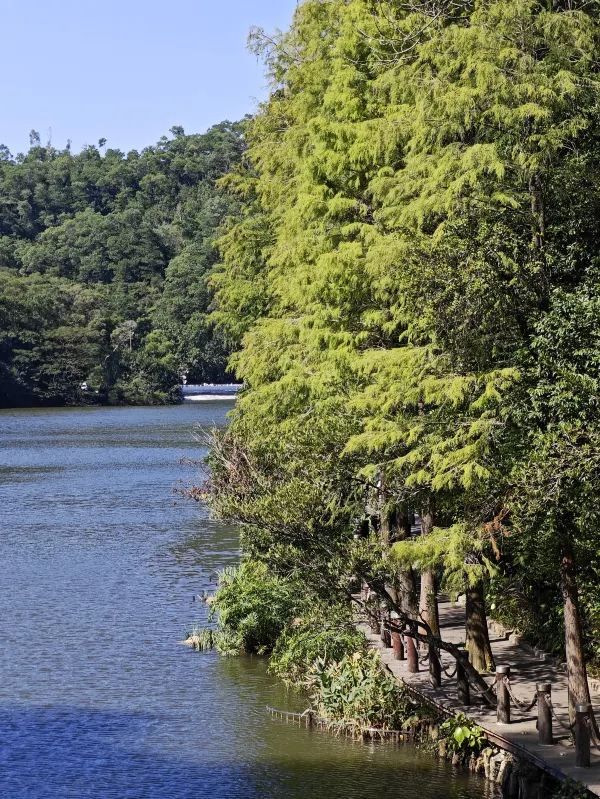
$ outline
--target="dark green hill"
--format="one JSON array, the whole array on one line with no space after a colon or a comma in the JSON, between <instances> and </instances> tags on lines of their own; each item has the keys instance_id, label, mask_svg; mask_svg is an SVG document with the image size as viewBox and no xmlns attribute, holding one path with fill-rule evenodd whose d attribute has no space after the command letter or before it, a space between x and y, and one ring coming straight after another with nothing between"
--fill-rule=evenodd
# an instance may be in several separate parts
<instances>
[{"instance_id":1,"label":"dark green hill","mask_svg":"<svg viewBox=\"0 0 600 799\"><path fill-rule=\"evenodd\" d=\"M211 298L206 279L216 259L213 241L217 228L233 210L233 200L219 189L216 182L238 162L245 147L241 124L224 122L203 134L185 135L181 127L140 153L106 149L104 139L76 154L40 143L39 135L32 131L30 151L15 158L0 146L0 406L93 402L144 403L176 401L181 373L187 373L191 382L216 381L226 378L227 345L206 321Z\"/></svg>"}]
</instances>

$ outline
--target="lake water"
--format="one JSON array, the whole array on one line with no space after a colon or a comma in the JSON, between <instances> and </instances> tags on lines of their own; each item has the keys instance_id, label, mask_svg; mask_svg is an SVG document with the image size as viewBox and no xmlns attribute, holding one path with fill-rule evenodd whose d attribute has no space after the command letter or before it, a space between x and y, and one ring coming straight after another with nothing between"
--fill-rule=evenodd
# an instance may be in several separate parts
<instances>
[{"instance_id":1,"label":"lake water","mask_svg":"<svg viewBox=\"0 0 600 799\"><path fill-rule=\"evenodd\" d=\"M273 721L264 706L291 707L296 701L267 673L261 659L223 659L213 654L196 654L180 644L188 628L206 618L206 608L192 597L213 585L215 571L238 560L236 529L211 521L201 507L179 496L175 489L197 478L197 470L181 463L182 459L202 457L197 430L224 424L230 403L208 401L167 408L34 410L0 411L0 797L10 799L215 799L239 797L246 799L367 799L477 799L489 795L484 784L406 746L366 745Z\"/></svg>"}]
</instances>

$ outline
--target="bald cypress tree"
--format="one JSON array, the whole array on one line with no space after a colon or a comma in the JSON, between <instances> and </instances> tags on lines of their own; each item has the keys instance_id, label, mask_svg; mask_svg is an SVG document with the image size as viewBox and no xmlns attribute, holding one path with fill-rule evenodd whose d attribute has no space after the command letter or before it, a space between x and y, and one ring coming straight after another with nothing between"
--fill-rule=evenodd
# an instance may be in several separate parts
<instances>
[{"instance_id":1,"label":"bald cypress tree","mask_svg":"<svg viewBox=\"0 0 600 799\"><path fill-rule=\"evenodd\" d=\"M482 591L497 559L506 556L495 540L498 528L532 539L526 512L515 499L515 485L523 483L540 444L567 420L568 402L551 403L542 387L541 372L554 369L540 360L559 298L595 288L597 184L597 15L588 5L512 0L439 4L358 0L307 1L299 6L291 31L264 45L274 91L249 128L252 196L247 214L225 234L217 294L219 323L237 327L244 340L233 364L247 385L230 431L259 463L267 450L275 460L278 490L314 475L331 507L353 506L346 518L356 520L360 490L370 491L383 473L388 501L414 509L437 508L432 533L418 542L399 544L380 569L405 569L409 562L442 572L447 583L468 589L472 654L478 664L490 666ZM574 544L569 586L576 577L582 525L573 527L573 514L564 515L547 532L558 554L564 542ZM583 644L570 637L567 651L574 698L584 699ZM591 501L591 472L578 474L571 496ZM312 524L327 531L322 506L303 507ZM572 590L565 606L569 627L578 613ZM550 559L554 574L565 573L565 555ZM593 358L577 368L591 377ZM531 496L539 495L540 482L530 483ZM326 447L306 430L320 431ZM353 544L343 537L350 561ZM579 425L597 424L588 415ZM240 319L235 298L242 298Z\"/></svg>"}]
</instances>

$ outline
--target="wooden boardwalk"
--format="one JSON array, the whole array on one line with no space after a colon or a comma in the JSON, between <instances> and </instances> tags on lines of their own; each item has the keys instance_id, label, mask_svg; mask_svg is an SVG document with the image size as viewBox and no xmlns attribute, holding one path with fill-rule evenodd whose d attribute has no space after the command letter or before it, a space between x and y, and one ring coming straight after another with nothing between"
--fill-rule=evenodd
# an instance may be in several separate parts
<instances>
[{"instance_id":1,"label":"wooden boardwalk","mask_svg":"<svg viewBox=\"0 0 600 799\"><path fill-rule=\"evenodd\" d=\"M463 712L476 721L486 732L491 740L514 754L523 756L556 776L566 776L584 783L592 793L600 796L600 752L592 746L592 768L576 768L575 755L569 734L553 719L553 729L556 742L553 746L539 745L536 725L536 709L524 714L511 702L511 723L507 725L497 724L495 710L483 705L472 690L472 706L462 706L457 702L455 681L442 674L442 688L435 690L430 683L427 663L421 665L422 671L416 674L408 674L406 661L395 661L392 650L383 647L380 637L372 633L367 624L360 624L372 647L379 649L383 661L393 674L415 692L444 710L454 713ZM495 636L493 624L490 634L496 665L511 665L511 688L518 699L529 704L534 696L536 683L549 682L552 686L552 701L558 717L564 724L568 724L567 697L567 682L565 670L552 659L537 655L528 648L509 640L507 635ZM442 600L439 607L442 639L454 643L464 643L464 607ZM442 664L450 674L454 669L454 660L442 652ZM595 710L600 714L600 696L596 693L592 698ZM486 680L491 684L494 678L490 675Z\"/></svg>"}]
</instances>

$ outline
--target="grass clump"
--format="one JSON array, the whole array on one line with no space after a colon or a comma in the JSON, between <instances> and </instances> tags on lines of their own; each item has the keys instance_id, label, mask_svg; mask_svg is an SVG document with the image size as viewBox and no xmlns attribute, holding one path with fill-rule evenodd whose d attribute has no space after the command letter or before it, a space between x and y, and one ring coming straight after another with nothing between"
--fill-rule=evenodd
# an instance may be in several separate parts
<instances>
[{"instance_id":1,"label":"grass clump","mask_svg":"<svg viewBox=\"0 0 600 799\"><path fill-rule=\"evenodd\" d=\"M209 624L217 620L217 629L207 628L193 630L188 639L197 650L204 651L214 648L222 654L229 656L243 654L269 654L275 646L286 625L291 621L300 605L301 593L294 584L271 574L263 563L247 560L238 567L228 567L219 573L217 589L210 602Z\"/></svg>"},{"instance_id":2,"label":"grass clump","mask_svg":"<svg viewBox=\"0 0 600 799\"><path fill-rule=\"evenodd\" d=\"M208 628L193 627L192 630L188 632L185 643L189 644L197 651L209 651L215 648L215 639L218 634L215 630Z\"/></svg>"},{"instance_id":3,"label":"grass clump","mask_svg":"<svg viewBox=\"0 0 600 799\"><path fill-rule=\"evenodd\" d=\"M223 636L226 651L251 654L268 654L273 650L287 623L293 618L300 604L297 586L270 573L265 565L257 561L247 560L238 567L227 569L220 573L218 588L211 606L211 614L218 614L219 630Z\"/></svg>"}]
</instances>

